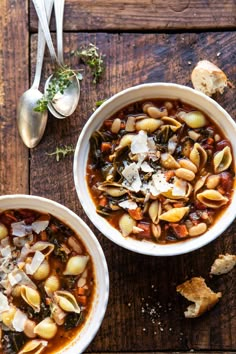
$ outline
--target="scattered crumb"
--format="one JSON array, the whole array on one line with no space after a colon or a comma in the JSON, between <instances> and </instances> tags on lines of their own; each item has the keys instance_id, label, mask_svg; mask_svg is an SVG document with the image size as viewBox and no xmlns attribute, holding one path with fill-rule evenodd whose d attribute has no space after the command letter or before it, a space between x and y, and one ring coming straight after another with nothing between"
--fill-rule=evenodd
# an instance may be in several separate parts
<instances>
[{"instance_id":1,"label":"scattered crumb","mask_svg":"<svg viewBox=\"0 0 236 354\"><path fill-rule=\"evenodd\" d=\"M210 274L213 275L218 275L225 274L229 272L235 267L236 263L236 255L225 254L225 255L220 254L213 264L212 263Z\"/></svg>"},{"instance_id":2,"label":"scattered crumb","mask_svg":"<svg viewBox=\"0 0 236 354\"><path fill-rule=\"evenodd\" d=\"M218 302L220 297L222 296L221 292L215 293L206 285L205 280L201 277L194 277L177 286L176 290L189 301L193 302L193 304L189 305L187 309L184 313L186 318L193 318L198 317L208 310L209 310Z\"/></svg>"}]
</instances>

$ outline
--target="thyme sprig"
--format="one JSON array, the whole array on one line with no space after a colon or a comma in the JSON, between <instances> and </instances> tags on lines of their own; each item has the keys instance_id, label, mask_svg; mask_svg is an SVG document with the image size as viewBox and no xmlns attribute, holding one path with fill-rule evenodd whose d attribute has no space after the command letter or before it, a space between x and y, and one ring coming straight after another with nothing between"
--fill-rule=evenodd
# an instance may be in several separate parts
<instances>
[{"instance_id":1,"label":"thyme sprig","mask_svg":"<svg viewBox=\"0 0 236 354\"><path fill-rule=\"evenodd\" d=\"M51 153L47 153L47 155L52 156L52 155L56 155L56 161L59 162L61 157L63 158L67 155L71 153L74 153L75 149L72 145L67 145L60 147L56 147L56 150L55 151Z\"/></svg>"},{"instance_id":2,"label":"thyme sprig","mask_svg":"<svg viewBox=\"0 0 236 354\"><path fill-rule=\"evenodd\" d=\"M80 72L76 72L67 66L60 66L55 71L46 91L46 92L42 97L37 103L37 105L34 109L34 111L41 112L43 112L47 110L47 105L48 107L49 102L52 102L56 94L61 93L59 94L63 94L66 88L70 86L72 79L75 75L80 81L82 78L82 76Z\"/></svg>"},{"instance_id":3,"label":"thyme sprig","mask_svg":"<svg viewBox=\"0 0 236 354\"><path fill-rule=\"evenodd\" d=\"M104 62L103 58L106 56L101 53L100 54L99 48L94 45L94 44L90 43L87 48L83 48L81 49L76 51L75 53L84 63L90 67L93 77L93 84L97 84L105 68Z\"/></svg>"}]
</instances>

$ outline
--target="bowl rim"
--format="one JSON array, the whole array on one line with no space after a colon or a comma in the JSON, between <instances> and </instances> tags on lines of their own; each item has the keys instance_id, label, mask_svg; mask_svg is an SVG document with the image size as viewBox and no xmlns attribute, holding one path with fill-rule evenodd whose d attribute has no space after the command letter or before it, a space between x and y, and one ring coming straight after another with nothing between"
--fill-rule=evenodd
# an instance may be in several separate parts
<instances>
[{"instance_id":1,"label":"bowl rim","mask_svg":"<svg viewBox=\"0 0 236 354\"><path fill-rule=\"evenodd\" d=\"M102 273L101 277L103 278L103 286L105 290L101 297L99 289L97 269L95 269L96 279L97 277L96 288L97 288L96 292L97 296L94 300L94 304L99 303L99 311L96 311L96 321L92 325L92 330L86 330L85 336L83 333L83 329L87 327L90 328L90 322L93 322L93 318L89 317L75 337L66 346L61 348L58 354L72 354L75 350L79 353L83 353L85 349L89 346L97 333L101 325L105 315L109 298L109 275L107 263L103 250L98 240L91 229L89 227L77 214L62 204L47 198L35 195L19 194L0 195L0 212L7 209L1 207L1 202L13 201L18 203L21 201L25 201L26 205L29 200L47 204L50 207L58 208L62 211L70 215L70 216L75 222L80 224L81 227L90 238L95 246L96 252L100 258L98 262L102 264L100 269ZM28 205L22 207L43 212L43 205L35 206ZM81 236L79 231L78 234L90 253L93 253L87 244L86 239ZM56 217L57 217L55 209L50 213ZM91 309L90 314L96 307L93 305ZM76 342L79 343L79 348L76 348ZM67 221L65 216L65 218L65 224ZM80 338L80 334L82 334L82 338ZM12 205L10 208L14 208ZM70 222L68 222L69 226Z\"/></svg>"},{"instance_id":2,"label":"bowl rim","mask_svg":"<svg viewBox=\"0 0 236 354\"><path fill-rule=\"evenodd\" d=\"M87 184L85 175L83 170L83 180L79 178L78 171L82 169L79 165L79 155L81 150L86 144L86 139L88 140L88 131L96 120L96 125L100 126L107 116L101 118L103 111L115 101L132 92L133 96L142 89L153 89L170 88L175 89L184 93L186 92L193 95L197 106L196 98L199 97L216 109L222 114L231 126L236 137L236 124L227 111L215 101L201 92L190 87L173 83L158 82L156 83L149 83L132 86L121 91L115 94L108 99L90 116L79 135L75 151L73 165L73 170L74 182L79 200L85 212L91 221L103 235L119 246L131 251L145 255L156 256L170 256L188 253L200 248L211 242L222 234L233 221L236 216L236 207L233 211L234 215L232 215L232 203L236 204L236 193L233 193L232 201L227 209L223 212L224 216L230 208L231 214L225 219L223 227L221 222L217 229L213 227L204 234L193 239L190 239L173 244L169 245L157 245L155 244L147 249L142 249L141 245L146 243L153 244L149 241L134 241L131 237L124 238L119 231L113 227L103 218L96 213L95 208L91 209L91 205L87 205L85 197L83 193L86 189L88 196L90 193ZM121 108L135 101L135 99L130 99L126 103L120 104L118 109L114 109L114 113ZM83 155L83 159L87 161L87 157ZM183 247L175 247L177 245L183 245ZM173 252L173 246L176 248ZM212 234L212 230L216 231ZM90 137L92 132L89 132ZM138 97L136 100L140 100Z\"/></svg>"}]
</instances>

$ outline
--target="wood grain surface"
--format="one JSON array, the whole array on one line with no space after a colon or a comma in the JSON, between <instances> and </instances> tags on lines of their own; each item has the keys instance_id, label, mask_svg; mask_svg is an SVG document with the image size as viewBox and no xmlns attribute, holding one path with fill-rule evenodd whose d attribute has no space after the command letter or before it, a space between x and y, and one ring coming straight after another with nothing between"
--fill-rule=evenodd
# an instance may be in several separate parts
<instances>
[{"instance_id":1,"label":"wood grain surface","mask_svg":"<svg viewBox=\"0 0 236 354\"><path fill-rule=\"evenodd\" d=\"M28 56L29 50L28 15L28 10L27 1L23 0L19 0L13 4L7 0L1 0L0 33L0 194L25 193L29 193L28 176L28 149L23 145L18 133L16 125L16 103L21 94L28 88L29 82L29 60Z\"/></svg>"},{"instance_id":2,"label":"wood grain surface","mask_svg":"<svg viewBox=\"0 0 236 354\"><path fill-rule=\"evenodd\" d=\"M64 27L66 31L96 30L117 30L122 31L133 30L138 31L149 30L204 29L236 28L236 4L235 0L229 0L225 1L217 0L169 0L165 1L159 0L128 0L124 1L116 0L108 1L110 0L67 0L65 8L65 16ZM35 31L37 27L37 18L31 1L30 4L30 22L31 30ZM52 29L55 29L55 22L52 20Z\"/></svg>"},{"instance_id":3,"label":"wood grain surface","mask_svg":"<svg viewBox=\"0 0 236 354\"><path fill-rule=\"evenodd\" d=\"M84 213L78 200L74 186L72 170L73 166L73 154L57 162L54 156L47 155L62 145L75 145L82 128L93 111L96 101L107 98L123 89L136 84L151 82L173 82L191 86L190 73L199 59L208 59L221 67L233 83L236 78L236 45L234 32L206 32L204 33L155 34L67 33L64 37L66 62L74 68L83 69L84 78L81 84L81 100L75 113L70 117L63 120L58 120L50 116L45 135L41 143L31 151L30 161L30 193L53 199L69 207L84 219L93 230L101 243L107 259L111 283L109 303L104 321L95 339L87 349L89 353L121 352L154 353L158 352L189 351L223 351L236 351L236 269L224 276L209 278L209 271L212 263L219 253L235 253L236 245L236 221L231 225L223 235L209 245L190 254L169 258L148 257L127 251L113 244L94 228ZM197 319L184 319L184 311L188 304L175 290L176 286L192 276L203 276L210 287L216 291L222 291L223 296L219 303L208 313ZM71 52L91 42L95 43L105 55L106 70L98 86L93 85L90 71ZM235 119L236 115L235 89L226 89L224 94L215 98ZM31 74L33 74L35 63L37 34L31 36ZM44 69L44 81L51 71L50 59L47 54Z\"/></svg>"}]
</instances>

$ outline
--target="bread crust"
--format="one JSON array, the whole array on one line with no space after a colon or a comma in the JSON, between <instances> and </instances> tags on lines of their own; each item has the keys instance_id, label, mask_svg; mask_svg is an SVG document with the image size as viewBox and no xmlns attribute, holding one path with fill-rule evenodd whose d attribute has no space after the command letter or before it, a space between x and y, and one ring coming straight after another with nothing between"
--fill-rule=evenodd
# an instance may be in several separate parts
<instances>
[{"instance_id":1,"label":"bread crust","mask_svg":"<svg viewBox=\"0 0 236 354\"><path fill-rule=\"evenodd\" d=\"M201 277L194 277L177 286L176 290L189 301L193 302L193 304L189 305L187 309L184 313L186 318L195 318L200 316L204 313L209 310L218 302L222 295L222 292L215 293L206 285L205 280Z\"/></svg>"},{"instance_id":2,"label":"bread crust","mask_svg":"<svg viewBox=\"0 0 236 354\"><path fill-rule=\"evenodd\" d=\"M233 269L236 264L236 255L228 254L222 255L224 254L220 254L213 264L212 263L210 274L213 275L218 275L225 274L229 272Z\"/></svg>"},{"instance_id":3,"label":"bread crust","mask_svg":"<svg viewBox=\"0 0 236 354\"><path fill-rule=\"evenodd\" d=\"M198 62L196 66L193 70L191 75L191 79L193 86L196 90L200 91L209 96L211 96L216 93L218 92L222 94L228 82L227 77L223 71L218 67L214 64L207 60L203 60Z\"/></svg>"}]
</instances>

